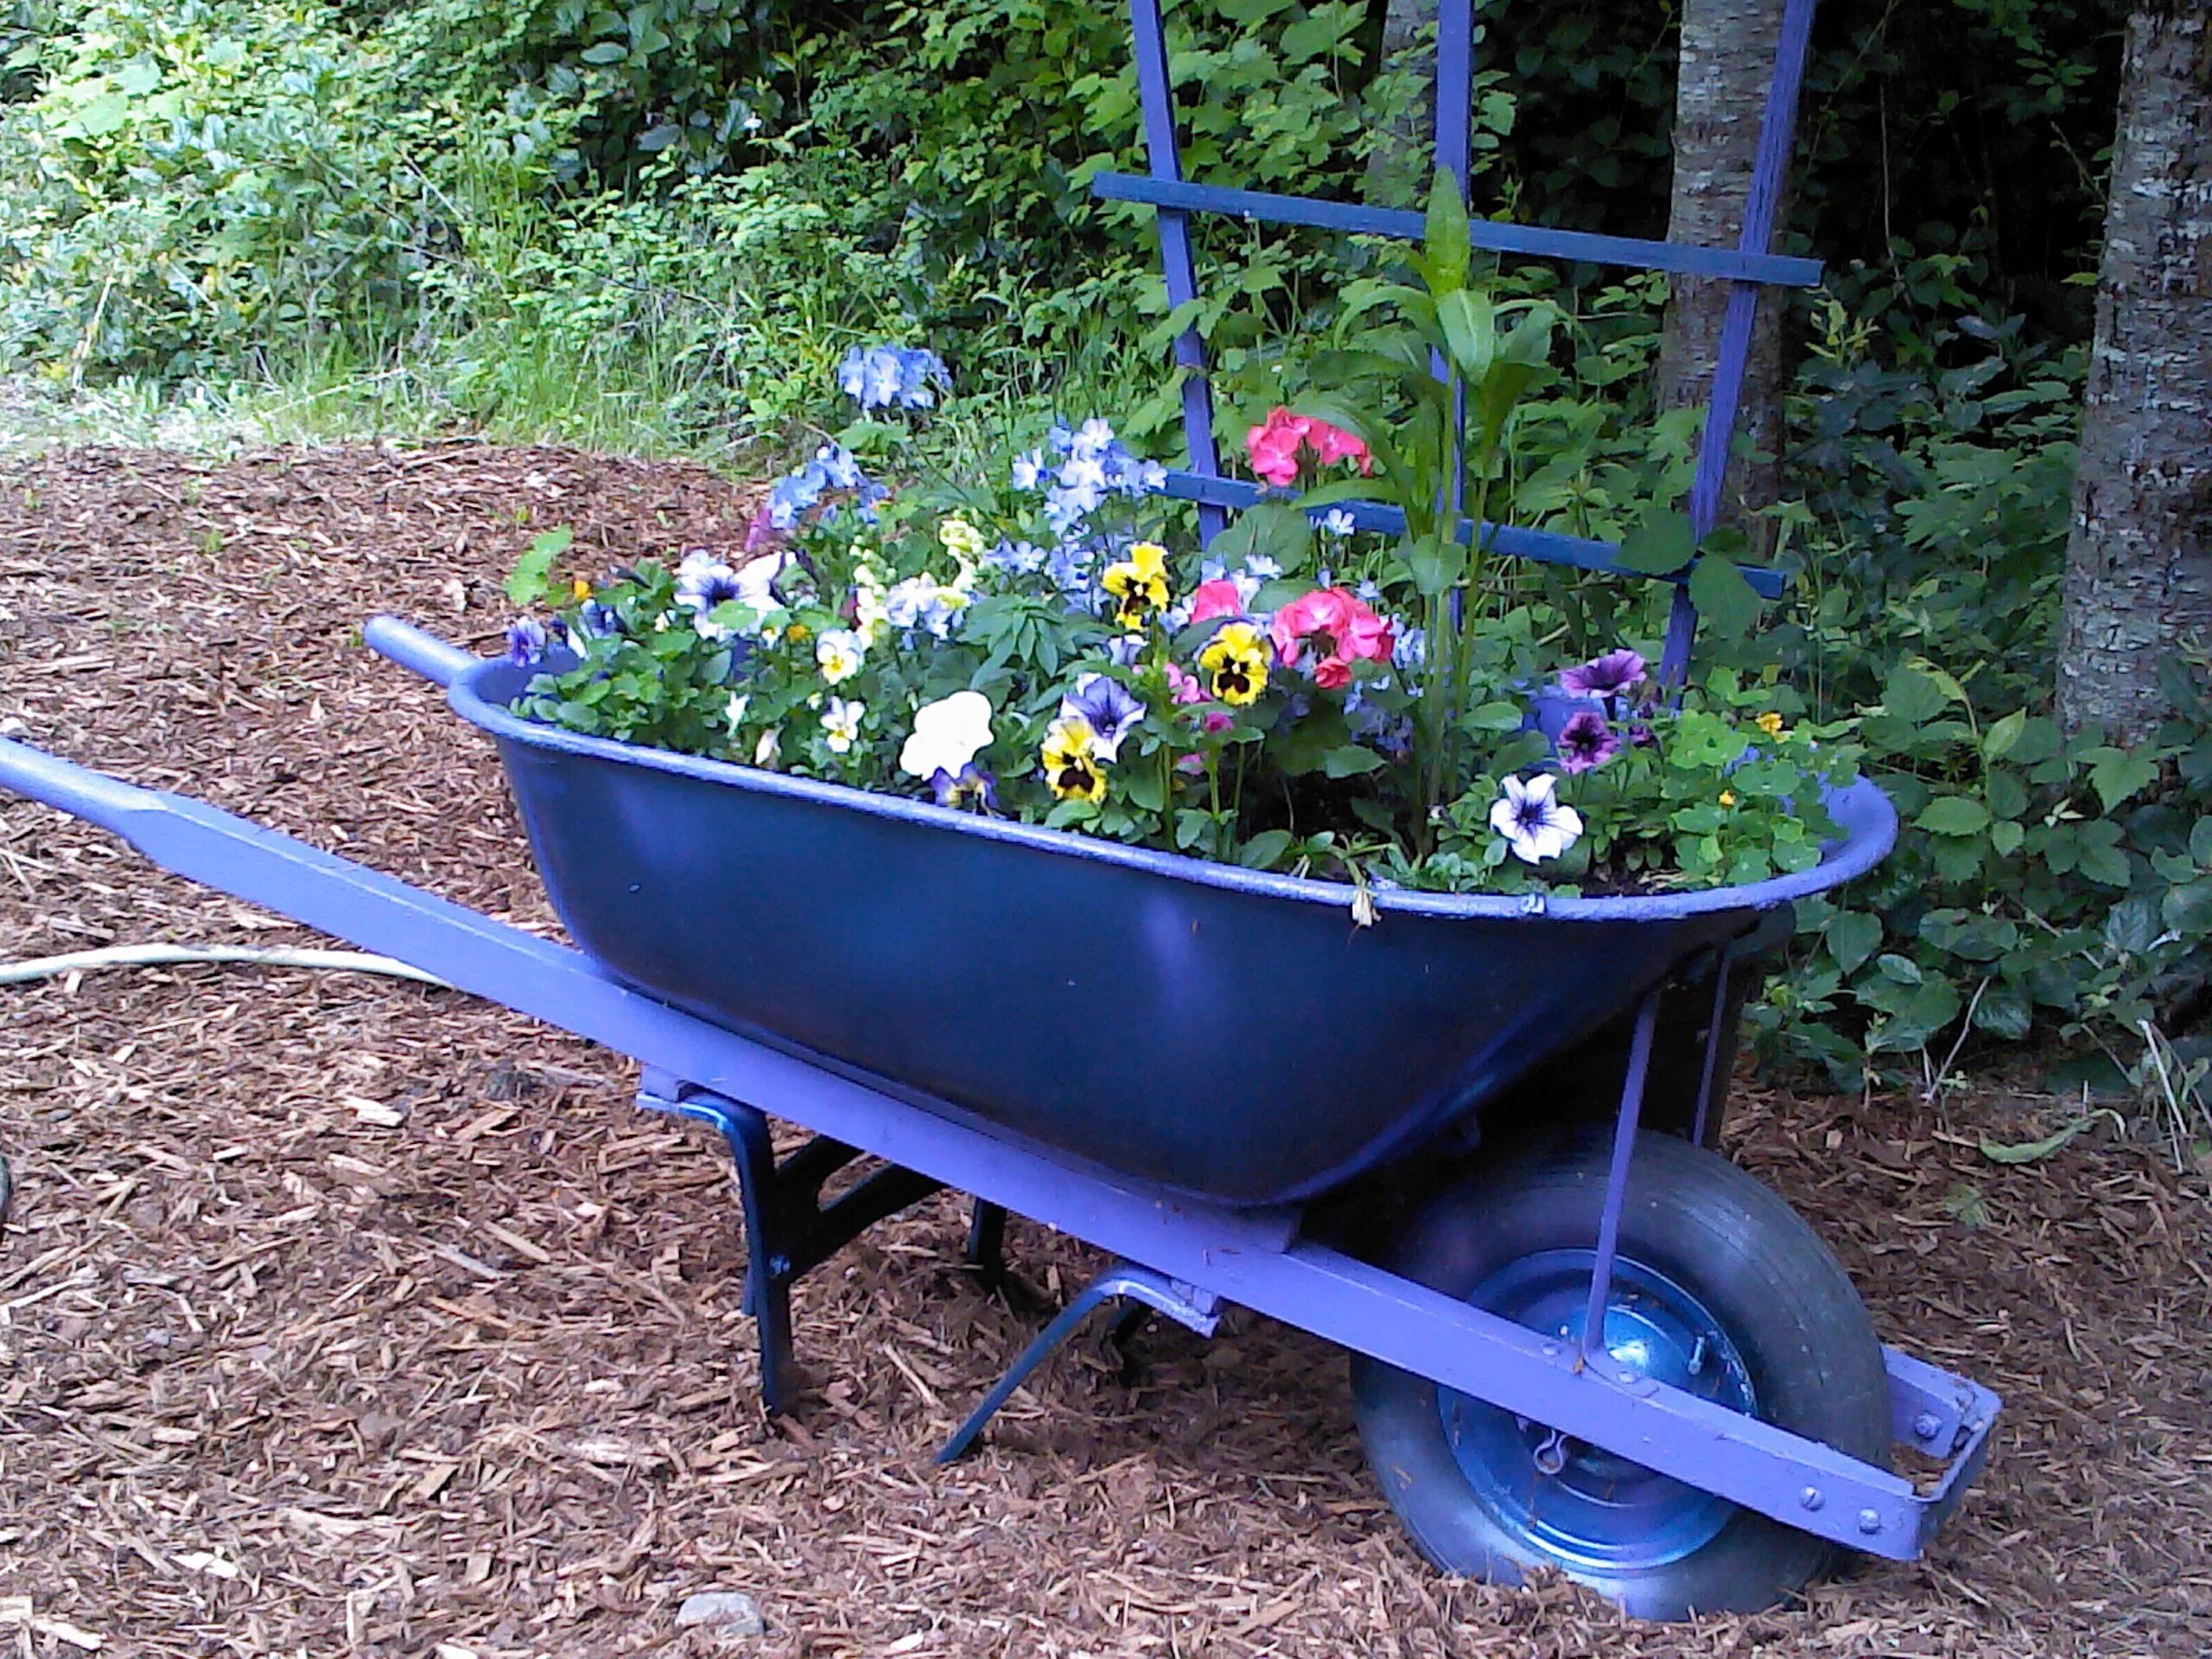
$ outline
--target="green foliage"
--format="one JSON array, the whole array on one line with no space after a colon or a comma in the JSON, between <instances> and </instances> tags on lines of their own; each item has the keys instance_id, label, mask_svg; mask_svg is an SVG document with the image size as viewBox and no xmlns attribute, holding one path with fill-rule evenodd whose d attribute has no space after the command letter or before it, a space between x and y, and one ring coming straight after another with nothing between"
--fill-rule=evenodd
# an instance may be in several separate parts
<instances>
[{"instance_id":1,"label":"green foliage","mask_svg":"<svg viewBox=\"0 0 2212 1659\"><path fill-rule=\"evenodd\" d=\"M2145 746L2121 750L2092 735L2064 738L2050 715L2057 587L2070 511L2071 435L2080 357L2022 346L2018 322L1939 336L1938 347L1964 360L1936 376L1856 358L1833 332L1806 381L1802 457L1810 503L1809 610L1780 644L1803 664L1824 709L1853 721L1867 767L1888 787L1904 820L1897 849L1878 874L1841 896L1803 906L1807 955L1779 991L1769 1024L1851 1084L1865 1064L1910 1065L1926 1080L1974 1046L2054 1036L2092 1052L2139 1053L2144 1027L2184 1013L2203 995L2212 933L2212 709L2202 664L2168 664L2181 716Z\"/></svg>"},{"instance_id":2,"label":"green foliage","mask_svg":"<svg viewBox=\"0 0 2212 1659\"><path fill-rule=\"evenodd\" d=\"M0 321L0 359L35 360L81 375L87 367L187 374L278 339L311 334L357 303L391 304L419 248L423 205L420 186L403 181L402 134L375 104L373 60L342 34L327 8L188 0L156 8L124 1L72 7L35 50L39 95L0 110L0 255L14 273Z\"/></svg>"}]
</instances>

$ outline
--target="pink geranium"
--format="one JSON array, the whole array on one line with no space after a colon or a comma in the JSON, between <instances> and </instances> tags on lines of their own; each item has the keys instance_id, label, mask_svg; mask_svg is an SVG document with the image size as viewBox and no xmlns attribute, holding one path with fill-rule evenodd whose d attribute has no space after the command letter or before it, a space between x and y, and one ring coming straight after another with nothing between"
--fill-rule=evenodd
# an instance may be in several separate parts
<instances>
[{"instance_id":1,"label":"pink geranium","mask_svg":"<svg viewBox=\"0 0 2212 1659\"><path fill-rule=\"evenodd\" d=\"M1248 454L1255 474L1278 487L1287 487L1297 481L1300 448L1310 451L1324 467L1346 459L1356 462L1363 476L1371 474L1374 463L1366 445L1355 435L1318 418L1294 415L1287 408L1277 406L1262 424L1249 429L1246 440Z\"/></svg>"},{"instance_id":2,"label":"pink geranium","mask_svg":"<svg viewBox=\"0 0 2212 1659\"><path fill-rule=\"evenodd\" d=\"M1345 589L1334 588L1312 591L1277 611L1270 629L1278 659L1286 666L1295 666L1309 648L1317 658L1311 671L1316 685L1326 690L1342 690L1351 683L1352 664L1362 660L1388 664L1395 645L1395 623L1381 616Z\"/></svg>"},{"instance_id":3,"label":"pink geranium","mask_svg":"<svg viewBox=\"0 0 2212 1659\"><path fill-rule=\"evenodd\" d=\"M1244 602L1235 582L1227 578L1217 578L1200 584L1193 594L1190 622L1194 625L1223 617L1233 617L1243 614Z\"/></svg>"}]
</instances>

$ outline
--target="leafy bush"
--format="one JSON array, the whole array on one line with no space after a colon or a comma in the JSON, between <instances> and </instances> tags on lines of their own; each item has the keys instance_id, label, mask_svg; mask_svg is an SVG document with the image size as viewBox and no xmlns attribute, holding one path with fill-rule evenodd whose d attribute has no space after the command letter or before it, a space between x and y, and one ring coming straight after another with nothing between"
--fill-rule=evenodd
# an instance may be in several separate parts
<instances>
[{"instance_id":1,"label":"leafy bush","mask_svg":"<svg viewBox=\"0 0 2212 1659\"><path fill-rule=\"evenodd\" d=\"M1866 1061L1908 1061L1931 1084L1972 1046L2050 1034L2075 1045L2111 1078L2145 1054L2145 1027L2186 1017L2202 1001L2212 951L2212 705L2202 664L2168 664L2181 716L2147 745L2120 749L2092 734L2066 738L2051 716L2057 590L2069 522L2081 354L2022 346L2018 320L1997 328L1971 319L1936 342L1946 353L1980 349L1960 366L1932 376L1859 357L1839 332L1805 380L1807 524L1820 550L1808 565L1808 617L1784 647L1802 663L1825 711L1865 710L1856 725L1868 767L1888 786L1905 823L1897 850L1879 875L1840 899L1804 906L1807 950L1796 975L1779 987L1770 1023L1851 1085Z\"/></svg>"},{"instance_id":2,"label":"leafy bush","mask_svg":"<svg viewBox=\"0 0 2212 1659\"><path fill-rule=\"evenodd\" d=\"M0 352L16 359L169 374L194 373L247 348L310 333L365 306L391 305L398 296L423 224L423 193L402 164L398 135L376 99L375 67L325 9L192 0L162 7L103 2L71 9L45 33L35 56L43 83L36 98L0 109L0 254L11 270Z\"/></svg>"}]
</instances>

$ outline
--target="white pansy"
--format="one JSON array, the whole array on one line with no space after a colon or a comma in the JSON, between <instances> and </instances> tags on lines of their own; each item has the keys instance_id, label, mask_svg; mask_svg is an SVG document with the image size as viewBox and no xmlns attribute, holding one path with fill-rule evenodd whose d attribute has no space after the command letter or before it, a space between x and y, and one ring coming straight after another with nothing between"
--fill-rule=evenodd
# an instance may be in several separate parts
<instances>
[{"instance_id":1,"label":"white pansy","mask_svg":"<svg viewBox=\"0 0 2212 1659\"><path fill-rule=\"evenodd\" d=\"M826 746L833 752L841 755L849 752L857 738L866 705L862 702L832 697L822 718L822 728Z\"/></svg>"},{"instance_id":2,"label":"white pansy","mask_svg":"<svg viewBox=\"0 0 2212 1659\"><path fill-rule=\"evenodd\" d=\"M827 684L836 685L860 672L868 643L863 634L848 629L826 630L817 640L816 655L822 677Z\"/></svg>"},{"instance_id":3,"label":"white pansy","mask_svg":"<svg viewBox=\"0 0 2212 1659\"><path fill-rule=\"evenodd\" d=\"M915 715L912 730L902 749L899 764L902 772L926 781L940 771L957 777L992 740L993 706L983 694L967 690L922 706Z\"/></svg>"}]
</instances>

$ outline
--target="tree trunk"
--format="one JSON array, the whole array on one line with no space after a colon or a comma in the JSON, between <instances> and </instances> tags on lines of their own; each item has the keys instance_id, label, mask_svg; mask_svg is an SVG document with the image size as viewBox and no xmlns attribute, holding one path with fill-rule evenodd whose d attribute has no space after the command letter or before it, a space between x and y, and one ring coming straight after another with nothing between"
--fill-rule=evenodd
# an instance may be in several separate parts
<instances>
[{"instance_id":1,"label":"tree trunk","mask_svg":"<svg viewBox=\"0 0 2212 1659\"><path fill-rule=\"evenodd\" d=\"M1783 0L1685 0L1681 20L1669 240L1734 249L1740 238L1769 86L1780 41ZM1732 463L1719 520L1751 534L1755 553L1764 547L1764 524L1751 515L1777 499L1783 430L1781 304L1770 292L1762 297L1744 383L1738 429L1749 438L1752 454ZM1726 280L1672 276L1659 366L1658 399L1662 410L1704 405L1708 400L1731 285Z\"/></svg>"},{"instance_id":2,"label":"tree trunk","mask_svg":"<svg viewBox=\"0 0 2212 1659\"><path fill-rule=\"evenodd\" d=\"M2145 737L2171 708L2158 671L2187 643L2212 644L2212 29L2201 0L2158 0L2137 6L2126 31L2121 98L2068 552L2057 687L2060 718L2069 729L2101 729L2126 741Z\"/></svg>"},{"instance_id":3,"label":"tree trunk","mask_svg":"<svg viewBox=\"0 0 2212 1659\"><path fill-rule=\"evenodd\" d=\"M1421 38L1423 24L1434 21L1434 0L1387 0L1376 66L1382 73L1402 68L1415 77L1420 91L1414 103L1382 136L1368 161L1368 200L1379 205L1395 206L1425 202L1435 162L1428 151L1433 137L1435 79L1433 41L1423 48Z\"/></svg>"}]
</instances>

